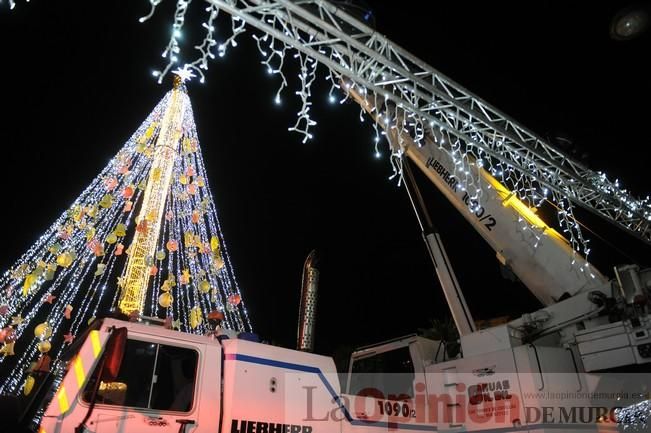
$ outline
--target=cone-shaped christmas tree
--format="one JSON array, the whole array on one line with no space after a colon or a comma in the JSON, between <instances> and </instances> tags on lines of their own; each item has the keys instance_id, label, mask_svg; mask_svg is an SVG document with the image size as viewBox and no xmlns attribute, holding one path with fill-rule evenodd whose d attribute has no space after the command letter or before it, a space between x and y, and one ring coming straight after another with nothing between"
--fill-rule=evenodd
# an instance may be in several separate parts
<instances>
[{"instance_id":1,"label":"cone-shaped christmas tree","mask_svg":"<svg viewBox=\"0 0 651 433\"><path fill-rule=\"evenodd\" d=\"M30 371L36 368L49 368L50 359L55 363L63 349L99 314L115 309L133 316L144 315L161 317L171 327L187 332L207 333L206 317L209 312L218 311L224 315L224 327L240 331L251 331L251 326L227 252L208 182L197 136L191 105L182 81L178 76L175 84L126 144L78 198L16 263L0 277L0 394L28 392Z\"/></svg>"}]
</instances>

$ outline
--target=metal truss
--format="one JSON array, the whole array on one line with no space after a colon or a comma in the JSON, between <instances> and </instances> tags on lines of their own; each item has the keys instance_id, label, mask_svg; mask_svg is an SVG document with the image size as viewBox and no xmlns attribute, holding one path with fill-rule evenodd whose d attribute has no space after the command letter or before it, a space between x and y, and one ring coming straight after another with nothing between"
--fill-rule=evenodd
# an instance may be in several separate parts
<instances>
[{"instance_id":1,"label":"metal truss","mask_svg":"<svg viewBox=\"0 0 651 433\"><path fill-rule=\"evenodd\" d=\"M575 204L600 216L651 245L651 205L647 199L642 200L632 197L628 192L606 178L605 174L588 169L470 92L448 78L429 65L333 4L320 0L206 0L207 2L325 65L333 74L365 92L371 92L403 110L407 116L423 127L438 128L458 138L468 148L473 148L481 154L494 159L545 188L570 200Z\"/></svg>"}]
</instances>

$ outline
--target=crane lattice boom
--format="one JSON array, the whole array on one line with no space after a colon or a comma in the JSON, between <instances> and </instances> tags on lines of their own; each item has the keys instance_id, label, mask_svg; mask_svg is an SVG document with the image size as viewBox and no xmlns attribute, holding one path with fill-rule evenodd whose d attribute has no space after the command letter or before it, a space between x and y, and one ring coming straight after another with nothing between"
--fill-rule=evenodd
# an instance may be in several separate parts
<instances>
[{"instance_id":1,"label":"crane lattice boom","mask_svg":"<svg viewBox=\"0 0 651 433\"><path fill-rule=\"evenodd\" d=\"M484 158L491 158L509 171L515 172L517 177L526 177L529 184L558 195L604 218L617 226L651 244L651 205L648 198L641 200L632 196L616 182L610 182L604 173L592 171L571 158L484 101L448 78L426 63L329 2L318 0L289 1L285 0L206 0L211 4L325 65L336 75L347 80L351 85L385 99L403 110L414 126L417 142L419 129L438 127L457 138L466 150ZM515 188L524 200L534 204L540 197L527 197L527 188Z\"/></svg>"}]
</instances>

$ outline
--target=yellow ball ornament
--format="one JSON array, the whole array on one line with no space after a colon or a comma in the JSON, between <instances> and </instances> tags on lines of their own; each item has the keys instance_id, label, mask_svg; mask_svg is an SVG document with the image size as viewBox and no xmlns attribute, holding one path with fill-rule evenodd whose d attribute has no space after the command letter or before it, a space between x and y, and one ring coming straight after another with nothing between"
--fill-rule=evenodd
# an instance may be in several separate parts
<instances>
[{"instance_id":1,"label":"yellow ball ornament","mask_svg":"<svg viewBox=\"0 0 651 433\"><path fill-rule=\"evenodd\" d=\"M106 237L106 241L108 244L112 244L116 243L118 238L117 237L116 233L112 232Z\"/></svg>"},{"instance_id":2,"label":"yellow ball ornament","mask_svg":"<svg viewBox=\"0 0 651 433\"><path fill-rule=\"evenodd\" d=\"M43 322L36 326L34 330L34 333L37 338L44 339L49 339L52 334L52 329L48 323L47 322Z\"/></svg>"},{"instance_id":3,"label":"yellow ball ornament","mask_svg":"<svg viewBox=\"0 0 651 433\"><path fill-rule=\"evenodd\" d=\"M209 292L211 287L209 282L206 280L204 280L200 282L199 287L200 292L204 293L208 293Z\"/></svg>"},{"instance_id":4,"label":"yellow ball ornament","mask_svg":"<svg viewBox=\"0 0 651 433\"><path fill-rule=\"evenodd\" d=\"M38 343L37 348L41 353L47 353L51 348L51 344L48 340Z\"/></svg>"},{"instance_id":5,"label":"yellow ball ornament","mask_svg":"<svg viewBox=\"0 0 651 433\"><path fill-rule=\"evenodd\" d=\"M163 292L159 297L158 301L160 305L164 308L169 308L171 305L173 301L173 296L168 292Z\"/></svg>"}]
</instances>

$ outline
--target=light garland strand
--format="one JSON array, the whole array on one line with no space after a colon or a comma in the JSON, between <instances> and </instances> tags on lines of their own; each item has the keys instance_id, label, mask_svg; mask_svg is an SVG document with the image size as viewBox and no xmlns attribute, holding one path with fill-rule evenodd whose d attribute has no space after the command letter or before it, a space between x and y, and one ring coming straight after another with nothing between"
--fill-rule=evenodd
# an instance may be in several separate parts
<instances>
[{"instance_id":1,"label":"light garland strand","mask_svg":"<svg viewBox=\"0 0 651 433\"><path fill-rule=\"evenodd\" d=\"M173 66L178 65L180 50L179 40L182 36L182 32L185 21L185 16L188 10L188 7L192 0L177 0L175 13L174 14L174 20L170 37L168 44L162 53L162 57L168 59L168 62L163 70L164 71L154 71L153 75L158 78L159 85ZM144 17L140 18L140 22L146 21L153 16L157 6L163 0L150 0L151 8L150 14Z\"/></svg>"},{"instance_id":2,"label":"light garland strand","mask_svg":"<svg viewBox=\"0 0 651 433\"><path fill-rule=\"evenodd\" d=\"M215 57L214 53L212 53L213 48L217 43L214 39L214 35L215 29L214 22L219 13L219 9L212 4L205 9L209 13L209 17L207 21L202 23L202 25L206 31L206 34L201 44L194 47L201 53L201 56L189 65L200 74L200 83L205 83L205 76L203 71L208 70L208 63L209 59L214 59Z\"/></svg>"},{"instance_id":3,"label":"light garland strand","mask_svg":"<svg viewBox=\"0 0 651 433\"><path fill-rule=\"evenodd\" d=\"M310 132L310 127L316 125L316 121L311 119L309 111L312 104L311 99L311 86L316 77L316 70L318 63L313 59L297 51L294 57L299 58L300 64L300 70L299 77L301 85L301 90L294 93L301 97L302 107L297 114L297 121L293 127L288 128L289 131L294 131L303 134L303 143L314 137Z\"/></svg>"},{"instance_id":4,"label":"light garland strand","mask_svg":"<svg viewBox=\"0 0 651 433\"><path fill-rule=\"evenodd\" d=\"M649 418L651 417L651 400L645 400L630 406L622 408L616 408L614 412L616 420L619 426L623 427L624 431L648 431Z\"/></svg>"}]
</instances>

